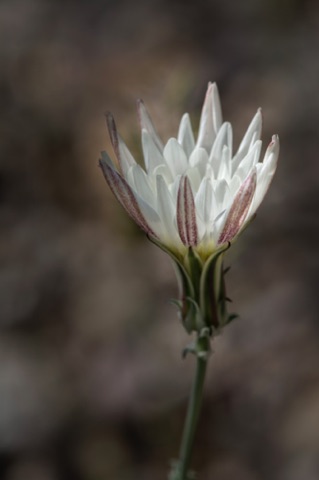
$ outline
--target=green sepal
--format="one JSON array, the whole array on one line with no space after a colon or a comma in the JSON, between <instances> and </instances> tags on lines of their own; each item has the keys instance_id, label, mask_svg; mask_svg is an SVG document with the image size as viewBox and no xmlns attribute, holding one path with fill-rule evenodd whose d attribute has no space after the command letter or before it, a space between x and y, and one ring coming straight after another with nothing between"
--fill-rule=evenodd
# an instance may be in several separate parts
<instances>
[{"instance_id":1,"label":"green sepal","mask_svg":"<svg viewBox=\"0 0 319 480\"><path fill-rule=\"evenodd\" d=\"M184 287L184 283L187 288L187 290L192 297L194 294L194 290L190 277L183 264L181 260L169 249L156 239L154 237L148 236L148 239L171 257L173 261L173 265L178 267L178 273L183 277L182 279L183 285ZM180 283L180 276L178 276L178 280Z\"/></svg>"},{"instance_id":2,"label":"green sepal","mask_svg":"<svg viewBox=\"0 0 319 480\"><path fill-rule=\"evenodd\" d=\"M201 259L191 246L190 246L184 260L187 268L189 272L190 279L193 286L194 292L194 297L195 301L199 303L199 290L200 280L203 268L203 265Z\"/></svg>"},{"instance_id":3,"label":"green sepal","mask_svg":"<svg viewBox=\"0 0 319 480\"><path fill-rule=\"evenodd\" d=\"M196 309L194 307L187 299L193 299L195 296L194 286L189 274L183 264L181 260L170 250L161 243L152 237L148 237L150 241L156 245L169 255L173 261L173 266L176 276L178 283L179 294L180 298L179 303L173 302L177 305L179 309L179 313L186 331L190 333L194 330L196 330L196 322L194 318L194 314L196 314Z\"/></svg>"},{"instance_id":4,"label":"green sepal","mask_svg":"<svg viewBox=\"0 0 319 480\"><path fill-rule=\"evenodd\" d=\"M175 299L170 299L170 303L173 305L177 307L178 312L178 316L182 319L183 311L183 302L181 300Z\"/></svg>"},{"instance_id":5,"label":"green sepal","mask_svg":"<svg viewBox=\"0 0 319 480\"><path fill-rule=\"evenodd\" d=\"M200 281L200 307L206 325L216 328L220 325L220 315L223 314L223 307L220 303L220 300L224 298L223 291L223 278L222 261L223 255L230 246L230 242L212 254L207 260L204 265Z\"/></svg>"},{"instance_id":6,"label":"green sepal","mask_svg":"<svg viewBox=\"0 0 319 480\"><path fill-rule=\"evenodd\" d=\"M198 307L191 297L187 297L183 299L182 321L184 326L184 327L188 333L191 333L192 331L196 331L197 318L198 314Z\"/></svg>"},{"instance_id":7,"label":"green sepal","mask_svg":"<svg viewBox=\"0 0 319 480\"><path fill-rule=\"evenodd\" d=\"M150 241L160 248L171 257L178 282L179 294L179 299L170 301L178 308L178 314L187 333L197 332L199 334L205 327L209 327L209 335L218 335L222 327L234 320L237 316L233 314L228 315L226 303L232 301L226 294L224 278L230 267L223 269L223 256L230 246L230 242L222 246L211 254L211 256L203 263L197 252L190 246L184 256L179 256L157 240L149 236Z\"/></svg>"},{"instance_id":8,"label":"green sepal","mask_svg":"<svg viewBox=\"0 0 319 480\"><path fill-rule=\"evenodd\" d=\"M201 310L198 304L194 299L190 297L186 297L186 302L192 306L193 308L193 322L194 326L193 330L199 332L203 327L204 329L205 325Z\"/></svg>"},{"instance_id":9,"label":"green sepal","mask_svg":"<svg viewBox=\"0 0 319 480\"><path fill-rule=\"evenodd\" d=\"M198 305L191 297L187 297L182 300L175 299L171 299L170 303L176 306L178 310L178 315L183 324L184 327L189 334L194 331L198 331L198 328L201 328L203 324L202 319L201 313Z\"/></svg>"}]
</instances>

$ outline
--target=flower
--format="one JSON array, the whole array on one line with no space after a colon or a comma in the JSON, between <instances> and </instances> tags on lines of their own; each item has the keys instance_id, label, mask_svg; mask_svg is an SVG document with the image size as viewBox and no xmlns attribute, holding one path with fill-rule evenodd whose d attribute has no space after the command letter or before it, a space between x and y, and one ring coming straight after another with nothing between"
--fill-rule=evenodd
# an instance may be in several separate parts
<instances>
[{"instance_id":1,"label":"flower","mask_svg":"<svg viewBox=\"0 0 319 480\"><path fill-rule=\"evenodd\" d=\"M203 261L224 245L233 242L251 219L262 201L275 172L279 150L279 136L274 135L266 151L263 161L260 162L262 117L260 108L253 118L235 155L232 150L232 128L229 122L223 122L217 84L209 83L201 114L198 136L195 140L188 113L182 117L179 128L177 138L171 137L164 146L142 101L138 100L138 111L142 134L142 145L145 165L145 169L137 164L118 132L112 115L107 113L107 123L112 144L118 163L117 169L106 152L102 152L100 163L105 178L114 194L132 218L149 237L179 258L183 258L190 246Z\"/></svg>"},{"instance_id":2,"label":"flower","mask_svg":"<svg viewBox=\"0 0 319 480\"><path fill-rule=\"evenodd\" d=\"M119 134L112 115L107 113L107 123L111 141L118 164L116 168L106 152L102 152L100 165L111 190L132 218L154 243L158 245L172 257L180 286L180 299L176 301L184 326L188 332L197 331L198 341L195 348L197 355L207 355L209 350L209 338L237 316L227 312L227 297L225 289L223 261L224 253L251 220L264 197L275 173L279 151L279 140L277 135L273 136L262 161L260 162L262 117L260 108L255 114L235 155L232 151L232 129L230 123L223 122L217 84L209 83L201 114L198 135L195 140L188 113L183 115L180 123L177 138L171 137L165 146L157 133L143 102L138 100L138 111L142 134L142 142L145 170L137 163Z\"/></svg>"}]
</instances>

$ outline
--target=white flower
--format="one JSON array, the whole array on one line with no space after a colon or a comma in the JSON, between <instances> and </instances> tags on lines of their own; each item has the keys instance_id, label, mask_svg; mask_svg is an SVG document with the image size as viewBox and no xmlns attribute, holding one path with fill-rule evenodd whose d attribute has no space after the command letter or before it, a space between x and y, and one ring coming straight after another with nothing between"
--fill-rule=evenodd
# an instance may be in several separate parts
<instances>
[{"instance_id":1,"label":"white flower","mask_svg":"<svg viewBox=\"0 0 319 480\"><path fill-rule=\"evenodd\" d=\"M201 115L197 140L195 141L188 113L181 118L177 139L173 137L164 145L157 133L149 115L142 101L138 101L138 111L142 134L142 141L145 169L138 165L117 131L114 120L111 114L106 115L111 141L119 164L116 168L106 153L102 152L100 164L107 182L115 195L133 219L147 235L176 255L183 256L190 246L204 262L213 252L235 239L252 217L263 199L275 172L279 151L279 136L274 135L266 151L263 161L260 162L262 117L259 109L251 122L237 151L233 156L232 147L232 126L227 122L223 123L220 102L216 84L209 83Z\"/></svg>"}]
</instances>

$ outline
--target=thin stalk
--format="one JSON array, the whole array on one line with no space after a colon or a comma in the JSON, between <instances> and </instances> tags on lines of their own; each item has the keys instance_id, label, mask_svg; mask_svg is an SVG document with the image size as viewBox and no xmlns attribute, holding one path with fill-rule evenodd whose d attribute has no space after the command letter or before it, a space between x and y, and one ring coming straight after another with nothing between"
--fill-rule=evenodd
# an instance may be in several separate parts
<instances>
[{"instance_id":1,"label":"thin stalk","mask_svg":"<svg viewBox=\"0 0 319 480\"><path fill-rule=\"evenodd\" d=\"M190 462L191 453L193 448L194 438L199 417L202 399L205 376L207 364L207 357L203 357L197 356L197 360L195 377L191 392L184 428L181 444L177 472L179 473L175 480L187 480L187 474Z\"/></svg>"}]
</instances>

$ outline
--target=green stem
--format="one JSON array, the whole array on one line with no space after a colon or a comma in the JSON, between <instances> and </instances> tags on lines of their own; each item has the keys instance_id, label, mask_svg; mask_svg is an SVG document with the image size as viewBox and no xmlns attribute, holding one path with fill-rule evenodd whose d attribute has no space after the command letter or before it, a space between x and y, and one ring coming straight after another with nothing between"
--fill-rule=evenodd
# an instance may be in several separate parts
<instances>
[{"instance_id":1,"label":"green stem","mask_svg":"<svg viewBox=\"0 0 319 480\"><path fill-rule=\"evenodd\" d=\"M189 401L182 439L180 450L178 466L177 465L175 480L187 480L187 474L190 462L190 459L193 446L196 429L199 417L201 405L203 389L208 357L207 355L197 355L196 373Z\"/></svg>"}]
</instances>

